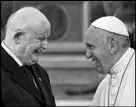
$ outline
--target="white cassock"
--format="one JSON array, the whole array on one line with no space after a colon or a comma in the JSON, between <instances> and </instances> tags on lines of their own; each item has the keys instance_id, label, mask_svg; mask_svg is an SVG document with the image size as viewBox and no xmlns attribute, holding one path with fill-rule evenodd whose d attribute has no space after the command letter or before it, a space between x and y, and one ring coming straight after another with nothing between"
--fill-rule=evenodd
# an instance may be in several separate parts
<instances>
[{"instance_id":1,"label":"white cassock","mask_svg":"<svg viewBox=\"0 0 136 107\"><path fill-rule=\"evenodd\" d=\"M135 50L131 48L128 48L128 49L124 54L118 61L111 69L110 74L107 74L106 76L99 85L97 89L91 104L91 106L125 106L135 106Z\"/></svg>"}]
</instances>

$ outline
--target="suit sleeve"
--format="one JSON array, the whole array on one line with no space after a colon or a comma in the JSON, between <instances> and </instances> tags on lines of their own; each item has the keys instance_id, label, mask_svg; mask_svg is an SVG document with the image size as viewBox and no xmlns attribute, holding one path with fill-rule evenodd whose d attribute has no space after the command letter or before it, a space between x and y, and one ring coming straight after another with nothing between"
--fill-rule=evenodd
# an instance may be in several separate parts
<instances>
[{"instance_id":1,"label":"suit sleeve","mask_svg":"<svg viewBox=\"0 0 136 107\"><path fill-rule=\"evenodd\" d=\"M17 96L17 91L15 90L13 85L10 80L9 76L5 74L3 67L1 67L1 101L2 107L5 106L18 106L23 105L21 106L25 105L23 103L23 98L22 100L18 97Z\"/></svg>"}]
</instances>

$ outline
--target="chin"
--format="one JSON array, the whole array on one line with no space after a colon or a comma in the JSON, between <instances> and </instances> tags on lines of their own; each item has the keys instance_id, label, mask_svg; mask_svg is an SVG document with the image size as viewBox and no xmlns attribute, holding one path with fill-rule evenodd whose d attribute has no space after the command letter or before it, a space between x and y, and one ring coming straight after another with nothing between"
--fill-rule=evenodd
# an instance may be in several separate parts
<instances>
[{"instance_id":1,"label":"chin","mask_svg":"<svg viewBox=\"0 0 136 107\"><path fill-rule=\"evenodd\" d=\"M102 69L98 69L98 72L102 73L100 74L105 74L105 71L104 73Z\"/></svg>"},{"instance_id":2,"label":"chin","mask_svg":"<svg viewBox=\"0 0 136 107\"><path fill-rule=\"evenodd\" d=\"M40 57L34 54L32 55L31 56L29 62L32 64L37 63L39 58Z\"/></svg>"},{"instance_id":3,"label":"chin","mask_svg":"<svg viewBox=\"0 0 136 107\"><path fill-rule=\"evenodd\" d=\"M24 63L27 65L31 65L37 63L35 62L30 60Z\"/></svg>"},{"instance_id":4,"label":"chin","mask_svg":"<svg viewBox=\"0 0 136 107\"><path fill-rule=\"evenodd\" d=\"M100 71L100 73L105 75L107 73L106 70L101 67L98 67L97 69L99 73Z\"/></svg>"},{"instance_id":5,"label":"chin","mask_svg":"<svg viewBox=\"0 0 136 107\"><path fill-rule=\"evenodd\" d=\"M102 69L102 74L104 74L104 75L108 73L110 70L109 70L105 68Z\"/></svg>"}]
</instances>

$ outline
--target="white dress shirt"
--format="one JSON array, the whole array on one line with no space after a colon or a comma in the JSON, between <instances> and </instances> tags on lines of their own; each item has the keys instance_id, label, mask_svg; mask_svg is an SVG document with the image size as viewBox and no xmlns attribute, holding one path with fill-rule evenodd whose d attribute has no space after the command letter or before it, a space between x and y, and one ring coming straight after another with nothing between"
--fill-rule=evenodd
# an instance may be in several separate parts
<instances>
[{"instance_id":1,"label":"white dress shirt","mask_svg":"<svg viewBox=\"0 0 136 107\"><path fill-rule=\"evenodd\" d=\"M10 49L8 49L8 48L4 42L3 40L1 44L1 45L5 50L17 63L20 67L24 64L17 58L15 54L14 55Z\"/></svg>"},{"instance_id":2,"label":"white dress shirt","mask_svg":"<svg viewBox=\"0 0 136 107\"><path fill-rule=\"evenodd\" d=\"M92 106L126 106L135 106L135 50L131 48L128 48L128 49L124 54L111 69L110 74L107 74L106 76L99 85L97 89L93 99L91 107Z\"/></svg>"}]
</instances>

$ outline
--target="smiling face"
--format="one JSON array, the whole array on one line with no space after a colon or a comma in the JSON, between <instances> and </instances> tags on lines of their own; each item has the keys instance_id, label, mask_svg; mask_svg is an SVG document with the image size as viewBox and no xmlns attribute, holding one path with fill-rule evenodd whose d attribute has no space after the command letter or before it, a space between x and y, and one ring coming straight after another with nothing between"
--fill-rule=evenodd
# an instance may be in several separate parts
<instances>
[{"instance_id":1,"label":"smiling face","mask_svg":"<svg viewBox=\"0 0 136 107\"><path fill-rule=\"evenodd\" d=\"M109 72L110 69L113 62L112 63L112 58L110 52L109 54L109 49L107 40L106 40L105 36L107 33L102 30L98 29L95 28L91 26L86 32L85 35L86 52L86 58L89 59L91 58L94 63L95 63L96 67L98 70L100 72L104 74L107 74L105 73Z\"/></svg>"},{"instance_id":2,"label":"smiling face","mask_svg":"<svg viewBox=\"0 0 136 107\"><path fill-rule=\"evenodd\" d=\"M45 52L45 51L47 47L47 37L49 37L50 33L50 29L48 29L47 28L46 33L42 33L38 34L33 32L28 32L24 34L21 35L16 41L15 50L16 50L15 52L16 56L20 59L22 63L26 65L30 65L36 63L38 60L39 55Z\"/></svg>"},{"instance_id":3,"label":"smiling face","mask_svg":"<svg viewBox=\"0 0 136 107\"><path fill-rule=\"evenodd\" d=\"M49 21L44 14L37 9L33 7L31 7L27 6L29 7L24 7L20 9L15 13L10 16L7 22L6 27L6 35L4 41L5 43L8 47L18 58L24 65L30 65L36 63L38 60L39 55L45 52L45 50L47 47L47 38L48 38L50 34L51 26Z\"/></svg>"}]
</instances>

